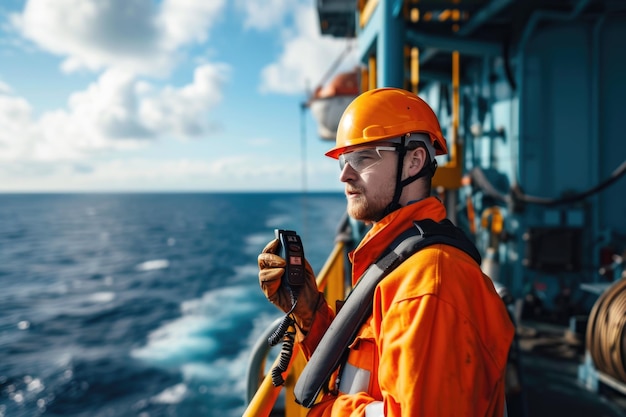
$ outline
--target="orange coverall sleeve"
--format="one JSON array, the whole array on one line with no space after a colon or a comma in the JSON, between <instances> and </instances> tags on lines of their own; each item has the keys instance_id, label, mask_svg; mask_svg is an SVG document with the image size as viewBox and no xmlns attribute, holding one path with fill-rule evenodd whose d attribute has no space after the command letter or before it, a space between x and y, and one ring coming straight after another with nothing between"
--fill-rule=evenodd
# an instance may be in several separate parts
<instances>
[{"instance_id":1,"label":"orange coverall sleeve","mask_svg":"<svg viewBox=\"0 0 626 417\"><path fill-rule=\"evenodd\" d=\"M308 360L319 343L334 318L335 314L329 305L324 301L318 308L315 314L315 317L307 334L305 335L298 330L297 333L297 341L300 345L305 358Z\"/></svg>"}]
</instances>

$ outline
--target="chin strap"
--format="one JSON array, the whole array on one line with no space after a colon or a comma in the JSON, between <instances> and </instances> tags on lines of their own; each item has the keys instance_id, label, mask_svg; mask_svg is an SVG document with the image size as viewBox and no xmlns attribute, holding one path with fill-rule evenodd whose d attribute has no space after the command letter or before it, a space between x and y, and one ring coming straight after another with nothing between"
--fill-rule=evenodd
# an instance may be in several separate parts
<instances>
[{"instance_id":1,"label":"chin strap","mask_svg":"<svg viewBox=\"0 0 626 417\"><path fill-rule=\"evenodd\" d=\"M435 171L437 167L437 161L433 158L431 162L424 165L418 173L403 180L402 181L403 162L407 152L406 143L405 143L410 134L401 136L398 153L398 160L396 176L396 182L394 195L390 203L383 212L381 218L394 211L400 208L399 200L401 196L404 187L422 177L429 175L430 177L434 176ZM428 156L430 156L428 151L425 147Z\"/></svg>"}]
</instances>

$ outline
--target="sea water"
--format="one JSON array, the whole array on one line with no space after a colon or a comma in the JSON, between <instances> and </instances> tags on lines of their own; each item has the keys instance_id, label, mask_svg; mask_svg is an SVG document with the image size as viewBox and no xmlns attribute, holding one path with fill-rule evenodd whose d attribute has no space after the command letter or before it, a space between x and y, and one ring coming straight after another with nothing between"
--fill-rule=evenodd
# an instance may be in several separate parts
<instances>
[{"instance_id":1,"label":"sea water","mask_svg":"<svg viewBox=\"0 0 626 417\"><path fill-rule=\"evenodd\" d=\"M73 417L240 416L245 409L247 368L253 345L281 313L265 299L258 286L256 258L266 243L274 237L274 228L295 229L302 237L307 258L317 272L332 249L335 233L345 209L345 197L339 193L246 193L200 194L0 194L0 417L64 416Z\"/></svg>"}]
</instances>

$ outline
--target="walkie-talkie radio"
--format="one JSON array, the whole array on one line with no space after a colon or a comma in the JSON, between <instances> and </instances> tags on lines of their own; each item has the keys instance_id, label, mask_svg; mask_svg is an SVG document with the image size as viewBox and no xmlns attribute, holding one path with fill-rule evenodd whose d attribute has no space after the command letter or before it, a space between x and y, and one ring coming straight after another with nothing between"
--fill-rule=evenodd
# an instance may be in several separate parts
<instances>
[{"instance_id":1,"label":"walkie-talkie radio","mask_svg":"<svg viewBox=\"0 0 626 417\"><path fill-rule=\"evenodd\" d=\"M279 357L277 365L271 370L273 386L278 386L283 385L285 381L282 375L287 369L292 355L295 338L295 330L289 332L289 327L296 323L290 316L296 306L298 295L302 286L305 284L306 280L305 260L303 246L300 237L293 231L289 230L275 229L275 236L280 242L286 263L285 270L282 279L281 284L288 289L291 295L292 306L274 332L269 336L268 341L271 346L277 345L282 338L283 344Z\"/></svg>"},{"instance_id":2,"label":"walkie-talkie radio","mask_svg":"<svg viewBox=\"0 0 626 417\"><path fill-rule=\"evenodd\" d=\"M286 265L283 277L283 283L291 287L298 287L304 285L305 281L305 260L302 242L300 238L295 231L287 230L275 229L275 233L276 237L280 242L285 254Z\"/></svg>"}]
</instances>

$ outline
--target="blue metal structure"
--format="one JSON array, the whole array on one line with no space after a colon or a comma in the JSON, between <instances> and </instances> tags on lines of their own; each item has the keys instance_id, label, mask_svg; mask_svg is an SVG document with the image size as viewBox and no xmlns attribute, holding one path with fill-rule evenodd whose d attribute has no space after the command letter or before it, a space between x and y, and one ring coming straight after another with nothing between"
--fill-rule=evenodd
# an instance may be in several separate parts
<instances>
[{"instance_id":1,"label":"blue metal structure","mask_svg":"<svg viewBox=\"0 0 626 417\"><path fill-rule=\"evenodd\" d=\"M626 2L606 0L522 0L458 0L387 0L317 1L322 33L356 38L366 88L393 86L413 90L427 100L438 114L449 140L460 142L462 172L473 184L446 189L445 197L454 219L472 231L480 248L499 264L499 279L520 300L530 294L541 307L541 314L552 314L564 319L579 309L589 308L594 298L580 292L580 284L610 281L619 277L598 274L610 253L621 254L626 246L626 179L620 179L626 160L626 143L622 137L626 90ZM460 58L458 132L453 132L453 54L457 51ZM598 192L592 193L615 174L615 182ZM502 220L502 229L492 227L494 220ZM468 218L468 200L476 218ZM325 20L329 9L333 9L333 21Z\"/></svg>"},{"instance_id":2,"label":"blue metal structure","mask_svg":"<svg viewBox=\"0 0 626 417\"><path fill-rule=\"evenodd\" d=\"M624 137L626 82L626 0L317 0L321 34L357 38L362 90L387 86L405 88L422 96L435 109L454 156L441 160L434 183L447 206L449 217L473 236L483 256L485 272L511 293L516 319L535 319L586 326L586 358L579 370L579 380L595 391L601 381L626 394L626 276L623 265L626 254L626 141Z\"/></svg>"}]
</instances>

